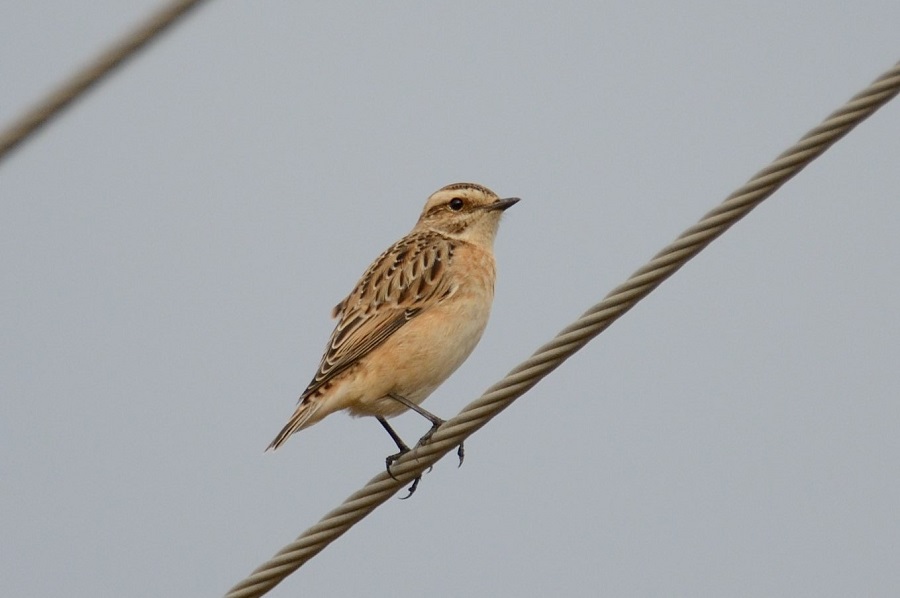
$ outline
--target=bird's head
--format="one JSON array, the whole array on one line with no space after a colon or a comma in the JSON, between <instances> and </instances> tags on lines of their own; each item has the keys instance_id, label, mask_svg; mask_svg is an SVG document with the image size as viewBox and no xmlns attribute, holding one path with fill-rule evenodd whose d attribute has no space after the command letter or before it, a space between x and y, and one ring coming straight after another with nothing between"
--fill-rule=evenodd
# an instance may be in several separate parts
<instances>
[{"instance_id":1,"label":"bird's head","mask_svg":"<svg viewBox=\"0 0 900 598\"><path fill-rule=\"evenodd\" d=\"M501 199L488 188L472 183L456 183L444 187L432 194L428 199L414 230L433 230L451 237L489 247L493 244L503 211L518 202L518 198Z\"/></svg>"}]
</instances>

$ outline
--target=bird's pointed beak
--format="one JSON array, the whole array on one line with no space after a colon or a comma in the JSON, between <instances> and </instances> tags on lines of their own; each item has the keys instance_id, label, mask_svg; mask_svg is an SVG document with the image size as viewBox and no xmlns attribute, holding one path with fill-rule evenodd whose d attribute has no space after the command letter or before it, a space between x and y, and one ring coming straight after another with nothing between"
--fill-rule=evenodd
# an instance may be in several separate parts
<instances>
[{"instance_id":1,"label":"bird's pointed beak","mask_svg":"<svg viewBox=\"0 0 900 598\"><path fill-rule=\"evenodd\" d=\"M486 209L490 211L500 210L501 211L505 210L517 203L521 198L512 197L512 198L501 199L486 206Z\"/></svg>"}]
</instances>

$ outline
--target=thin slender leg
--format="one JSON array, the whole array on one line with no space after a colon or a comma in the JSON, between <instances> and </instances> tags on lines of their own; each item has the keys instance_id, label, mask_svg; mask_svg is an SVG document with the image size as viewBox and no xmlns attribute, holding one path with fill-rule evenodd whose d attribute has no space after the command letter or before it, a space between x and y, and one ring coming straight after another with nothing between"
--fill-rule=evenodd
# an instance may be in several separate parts
<instances>
[{"instance_id":1,"label":"thin slender leg","mask_svg":"<svg viewBox=\"0 0 900 598\"><path fill-rule=\"evenodd\" d=\"M383 417L376 416L376 418L393 440L402 454L409 451L410 449Z\"/></svg>"},{"instance_id":2,"label":"thin slender leg","mask_svg":"<svg viewBox=\"0 0 900 598\"><path fill-rule=\"evenodd\" d=\"M422 407L402 396L392 393L388 396L427 419L432 423L431 429L422 436L416 445L423 445L429 441L439 426L446 422L445 421ZM459 462L458 466L462 465L465 455L464 444L460 442L457 451Z\"/></svg>"},{"instance_id":3,"label":"thin slender leg","mask_svg":"<svg viewBox=\"0 0 900 598\"><path fill-rule=\"evenodd\" d=\"M392 464L404 454L411 450L383 417L377 416L375 417L388 433L394 441L400 452L388 456L385 460L386 468L387 472L391 478L396 479L391 470ZM401 497L402 500L409 498L415 491L421 479L420 475L413 480L411 485L408 489L408 493L405 497Z\"/></svg>"},{"instance_id":4,"label":"thin slender leg","mask_svg":"<svg viewBox=\"0 0 900 598\"><path fill-rule=\"evenodd\" d=\"M400 395L391 392L388 396L393 399L424 417L432 423L434 427L438 427L446 421L433 414L417 404Z\"/></svg>"}]
</instances>

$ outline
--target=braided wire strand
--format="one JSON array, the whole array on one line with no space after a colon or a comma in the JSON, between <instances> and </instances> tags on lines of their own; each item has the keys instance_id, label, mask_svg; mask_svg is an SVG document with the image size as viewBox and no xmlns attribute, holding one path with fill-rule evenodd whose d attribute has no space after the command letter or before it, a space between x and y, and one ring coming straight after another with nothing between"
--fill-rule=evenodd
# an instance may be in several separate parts
<instances>
[{"instance_id":1,"label":"braided wire strand","mask_svg":"<svg viewBox=\"0 0 900 598\"><path fill-rule=\"evenodd\" d=\"M842 137L900 92L900 62L889 70L764 168L639 269L633 275L532 355L436 431L428 444L418 446L398 460L392 468L396 480L382 472L276 554L228 592L225 598L255 598L263 595L451 450L480 428L610 325L715 239L748 213Z\"/></svg>"},{"instance_id":2,"label":"braided wire strand","mask_svg":"<svg viewBox=\"0 0 900 598\"><path fill-rule=\"evenodd\" d=\"M192 9L198 6L204 0L176 0L164 6L160 10L149 17L135 29L98 56L89 64L77 72L11 124L8 128L0 133L0 162L9 155L14 149L54 118L59 115L61 111L166 30Z\"/></svg>"}]
</instances>

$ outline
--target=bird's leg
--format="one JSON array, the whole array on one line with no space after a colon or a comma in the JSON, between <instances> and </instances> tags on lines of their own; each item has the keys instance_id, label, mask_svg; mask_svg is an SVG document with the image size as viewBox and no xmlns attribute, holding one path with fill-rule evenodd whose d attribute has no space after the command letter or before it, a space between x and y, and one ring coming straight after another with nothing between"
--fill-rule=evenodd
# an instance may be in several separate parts
<instances>
[{"instance_id":1,"label":"bird's leg","mask_svg":"<svg viewBox=\"0 0 900 598\"><path fill-rule=\"evenodd\" d=\"M385 460L387 473L393 478L394 477L391 471L391 465L404 454L411 450L382 416L375 417L391 437L399 449L399 452L388 456Z\"/></svg>"},{"instance_id":2,"label":"bird's leg","mask_svg":"<svg viewBox=\"0 0 900 598\"><path fill-rule=\"evenodd\" d=\"M445 421L441 418L433 414L417 404L398 394L390 393L388 396L427 419L432 423L431 429L422 436L416 446L426 444L431 438L435 432ZM457 450L457 454L459 459L459 467L463 462L465 453L464 448L464 444L460 443Z\"/></svg>"},{"instance_id":3,"label":"bird's leg","mask_svg":"<svg viewBox=\"0 0 900 598\"><path fill-rule=\"evenodd\" d=\"M383 417L377 416L375 417L392 438L399 449L398 453L390 455L385 459L387 473L391 478L396 479L391 470L392 464L404 454L411 450ZM402 500L409 498L416 490L421 478L421 474L413 480L411 485L408 489L408 493L405 497L401 497Z\"/></svg>"}]
</instances>

